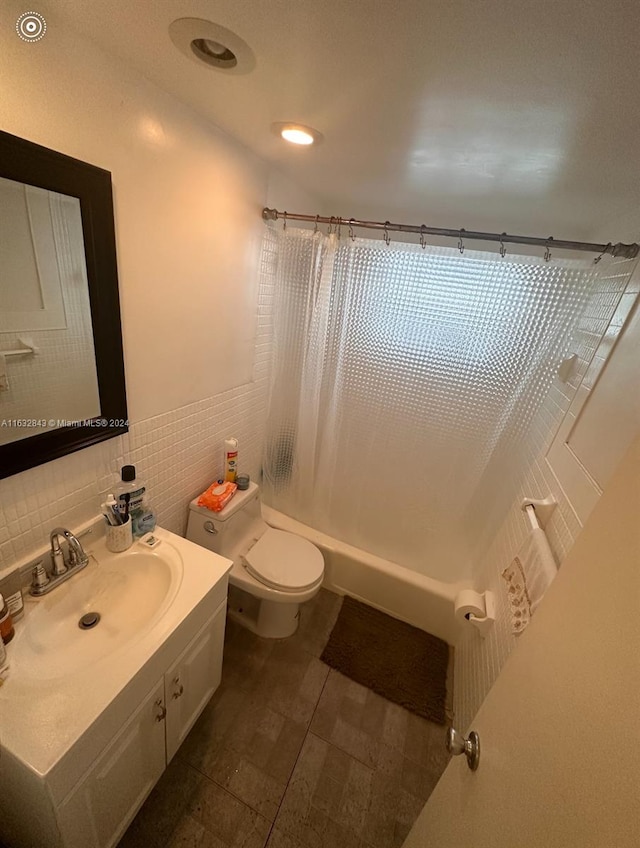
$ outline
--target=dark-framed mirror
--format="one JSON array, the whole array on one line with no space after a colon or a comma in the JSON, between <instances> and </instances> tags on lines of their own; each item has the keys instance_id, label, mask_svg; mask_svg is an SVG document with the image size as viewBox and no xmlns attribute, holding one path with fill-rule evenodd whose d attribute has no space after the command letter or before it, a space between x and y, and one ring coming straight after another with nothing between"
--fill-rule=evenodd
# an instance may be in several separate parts
<instances>
[{"instance_id":1,"label":"dark-framed mirror","mask_svg":"<svg viewBox=\"0 0 640 848\"><path fill-rule=\"evenodd\" d=\"M4 132L0 131L0 478L4 478L127 432L128 427L117 269L111 174L107 171Z\"/></svg>"}]
</instances>

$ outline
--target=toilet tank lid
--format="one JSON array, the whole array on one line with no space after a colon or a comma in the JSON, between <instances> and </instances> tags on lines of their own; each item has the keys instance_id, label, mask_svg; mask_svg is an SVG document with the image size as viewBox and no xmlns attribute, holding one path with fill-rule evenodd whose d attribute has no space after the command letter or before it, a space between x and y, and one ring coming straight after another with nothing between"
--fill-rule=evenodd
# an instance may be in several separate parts
<instances>
[{"instance_id":1,"label":"toilet tank lid","mask_svg":"<svg viewBox=\"0 0 640 848\"><path fill-rule=\"evenodd\" d=\"M205 507L198 506L198 497L192 500L189 506L190 510L204 516L217 521L225 521L242 508L258 494L259 487L255 482L250 482L248 490L237 490L231 499L223 509L217 513Z\"/></svg>"}]
</instances>

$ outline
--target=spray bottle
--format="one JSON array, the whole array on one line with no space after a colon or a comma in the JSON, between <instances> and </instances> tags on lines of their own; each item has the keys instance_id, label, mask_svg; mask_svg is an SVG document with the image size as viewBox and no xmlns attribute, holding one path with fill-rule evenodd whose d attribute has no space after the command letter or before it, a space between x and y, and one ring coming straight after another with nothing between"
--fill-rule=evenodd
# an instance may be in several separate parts
<instances>
[{"instance_id":1,"label":"spray bottle","mask_svg":"<svg viewBox=\"0 0 640 848\"><path fill-rule=\"evenodd\" d=\"M224 480L227 482L236 482L238 463L238 441L234 438L228 438L224 444Z\"/></svg>"}]
</instances>

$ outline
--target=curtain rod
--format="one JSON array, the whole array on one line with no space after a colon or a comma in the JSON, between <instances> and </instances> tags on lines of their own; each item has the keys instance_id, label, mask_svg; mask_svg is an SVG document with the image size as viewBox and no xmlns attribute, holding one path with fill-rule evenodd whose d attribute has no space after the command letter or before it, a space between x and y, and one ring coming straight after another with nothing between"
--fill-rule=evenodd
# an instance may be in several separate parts
<instances>
[{"instance_id":1,"label":"curtain rod","mask_svg":"<svg viewBox=\"0 0 640 848\"><path fill-rule=\"evenodd\" d=\"M387 240L388 232L400 232L417 234L421 236L431 235L443 237L473 240L493 241L501 244L501 252L504 244L520 244L597 253L601 256L605 254L629 259L637 257L640 251L640 245L636 243L629 244L619 243L600 244L556 239L552 237L544 238L473 231L428 227L424 225L412 225L388 222L378 222L332 216L309 215L285 212L264 207L261 215L265 221L282 219L285 223L290 220L310 222L316 224L327 224L331 227L353 227L383 231Z\"/></svg>"}]
</instances>

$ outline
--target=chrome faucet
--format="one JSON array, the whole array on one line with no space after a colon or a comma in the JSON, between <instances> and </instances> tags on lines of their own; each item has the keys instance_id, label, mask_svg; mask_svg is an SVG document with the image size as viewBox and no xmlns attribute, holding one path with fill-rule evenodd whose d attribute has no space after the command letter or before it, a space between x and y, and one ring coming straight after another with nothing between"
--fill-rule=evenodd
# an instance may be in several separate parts
<instances>
[{"instance_id":1,"label":"chrome faucet","mask_svg":"<svg viewBox=\"0 0 640 848\"><path fill-rule=\"evenodd\" d=\"M53 530L50 535L51 553L52 560L54 564L54 574L58 573L55 568L57 555L60 554L60 558L63 568L62 573L67 570L59 543L59 537L62 535L68 544L69 552L68 568L73 568L79 565L87 565L88 558L78 538L70 531L64 528L58 527Z\"/></svg>"},{"instance_id":2,"label":"chrome faucet","mask_svg":"<svg viewBox=\"0 0 640 848\"><path fill-rule=\"evenodd\" d=\"M37 596L46 594L58 585L68 579L88 564L89 559L77 537L70 531L60 526L51 531L50 542L51 570L49 574L42 560L32 570L32 581L30 593ZM63 551L60 545L60 536L67 542L69 553L68 560L65 561Z\"/></svg>"}]
</instances>

